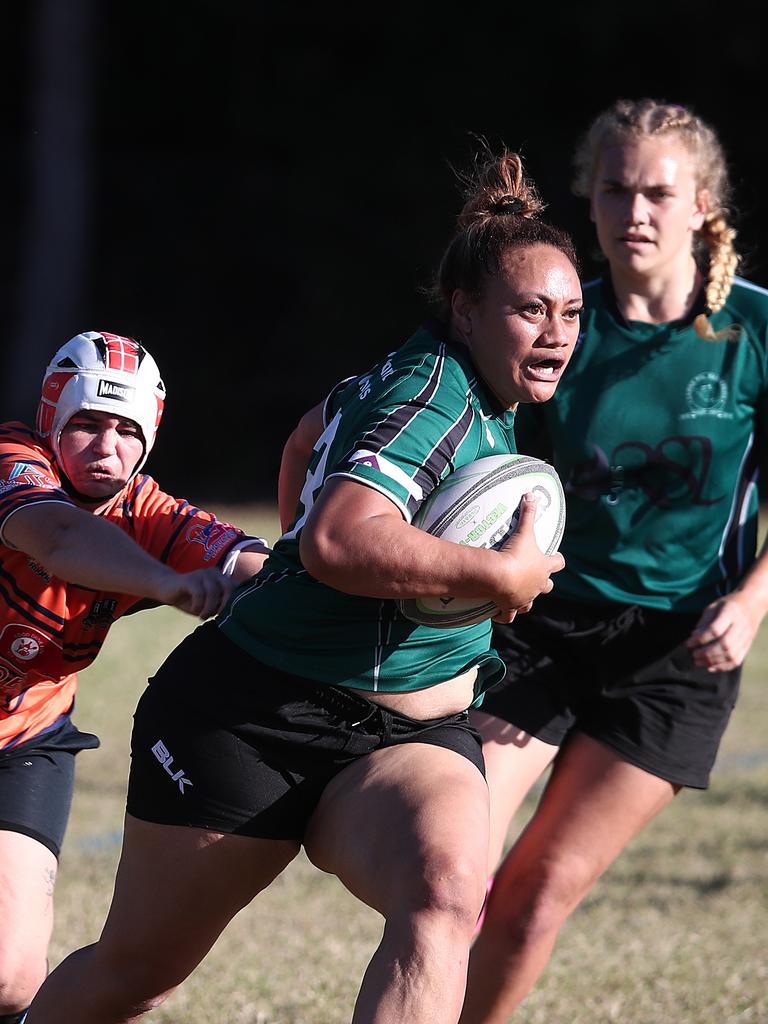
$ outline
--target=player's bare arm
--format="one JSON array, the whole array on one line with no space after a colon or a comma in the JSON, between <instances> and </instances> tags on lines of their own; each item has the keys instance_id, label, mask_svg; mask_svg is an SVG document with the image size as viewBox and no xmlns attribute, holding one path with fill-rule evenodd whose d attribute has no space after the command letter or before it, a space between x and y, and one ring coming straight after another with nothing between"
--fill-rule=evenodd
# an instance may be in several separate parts
<instances>
[{"instance_id":1,"label":"player's bare arm","mask_svg":"<svg viewBox=\"0 0 768 1024\"><path fill-rule=\"evenodd\" d=\"M4 529L5 542L29 554L52 574L61 579L97 589L130 594L173 605L201 617L208 617L220 609L232 588L232 581L213 568L180 574L148 554L118 527L88 512L65 503L52 501L20 509L7 520Z\"/></svg>"},{"instance_id":2,"label":"player's bare arm","mask_svg":"<svg viewBox=\"0 0 768 1024\"><path fill-rule=\"evenodd\" d=\"M324 403L320 403L305 414L289 437L283 449L278 482L278 502L281 528L285 531L293 520L299 500L313 448L324 429L323 416Z\"/></svg>"},{"instance_id":3,"label":"player's bare arm","mask_svg":"<svg viewBox=\"0 0 768 1024\"><path fill-rule=\"evenodd\" d=\"M328 481L312 510L301 537L301 559L306 568L319 580L347 593L388 598L450 594L460 597L487 597L503 609L518 608L552 587L550 575L563 566L562 556L541 554L533 532L535 500L524 505L518 530L500 552L467 547L444 541L406 523L394 503L373 489L355 481L336 479Z\"/></svg>"}]
</instances>

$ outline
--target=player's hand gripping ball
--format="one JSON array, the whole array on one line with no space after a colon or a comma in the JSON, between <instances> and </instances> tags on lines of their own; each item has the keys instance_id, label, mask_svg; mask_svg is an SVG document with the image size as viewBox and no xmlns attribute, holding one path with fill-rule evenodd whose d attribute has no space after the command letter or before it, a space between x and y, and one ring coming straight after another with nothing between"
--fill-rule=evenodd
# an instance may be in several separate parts
<instances>
[{"instance_id":1,"label":"player's hand gripping ball","mask_svg":"<svg viewBox=\"0 0 768 1024\"><path fill-rule=\"evenodd\" d=\"M447 477L420 507L413 519L414 525L441 539L475 547L497 549L517 529L521 499L528 492L534 493L537 499L534 535L543 553L552 554L559 548L565 525L565 497L560 479L552 466L538 459L522 455L504 455L483 458L466 465ZM476 599L431 596L399 600L398 605L403 615L413 622L438 628L453 628L475 624L493 616L498 610L493 603Z\"/></svg>"}]
</instances>

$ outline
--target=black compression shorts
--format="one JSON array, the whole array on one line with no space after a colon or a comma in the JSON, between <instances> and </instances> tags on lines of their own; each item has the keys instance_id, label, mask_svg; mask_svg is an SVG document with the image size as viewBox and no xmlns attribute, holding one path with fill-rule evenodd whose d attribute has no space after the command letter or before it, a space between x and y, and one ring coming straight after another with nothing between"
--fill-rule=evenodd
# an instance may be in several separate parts
<instances>
[{"instance_id":1,"label":"black compression shorts","mask_svg":"<svg viewBox=\"0 0 768 1024\"><path fill-rule=\"evenodd\" d=\"M508 666L506 680L488 691L480 710L502 719L545 742L560 746L571 731L583 733L616 751L625 760L676 785L706 789L717 751L739 691L740 669L714 673L695 666L685 644L701 614L679 614L632 605L590 605L564 601L549 595L537 598L532 610L507 625L494 625L493 644Z\"/></svg>"},{"instance_id":2,"label":"black compression shorts","mask_svg":"<svg viewBox=\"0 0 768 1024\"><path fill-rule=\"evenodd\" d=\"M8 749L0 750L0 830L17 832L28 836L45 845L58 859L70 811L75 775L75 756L79 750L99 747L98 737L88 733L81 733L68 718L61 727Z\"/></svg>"},{"instance_id":3,"label":"black compression shorts","mask_svg":"<svg viewBox=\"0 0 768 1024\"><path fill-rule=\"evenodd\" d=\"M448 748L467 758L485 773L478 733L469 725L467 712L423 722L392 712L348 689L316 683L263 665L229 639L211 622L200 627L173 651L142 695L135 714L127 812L148 822L206 828L220 832L272 839L300 839L327 783L347 765L378 748L406 742L419 742Z\"/></svg>"}]
</instances>

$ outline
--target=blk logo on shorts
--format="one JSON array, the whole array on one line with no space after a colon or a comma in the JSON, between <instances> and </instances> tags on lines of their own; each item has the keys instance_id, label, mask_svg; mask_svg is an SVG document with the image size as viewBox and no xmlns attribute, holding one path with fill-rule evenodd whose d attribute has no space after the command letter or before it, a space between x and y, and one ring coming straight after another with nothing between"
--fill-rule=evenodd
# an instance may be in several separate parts
<instances>
[{"instance_id":1,"label":"blk logo on shorts","mask_svg":"<svg viewBox=\"0 0 768 1024\"><path fill-rule=\"evenodd\" d=\"M173 781L177 782L182 796L185 792L184 787L186 785L192 786L194 784L185 776L184 769L173 772L173 757L162 741L158 740L151 748L152 752L163 768Z\"/></svg>"}]
</instances>

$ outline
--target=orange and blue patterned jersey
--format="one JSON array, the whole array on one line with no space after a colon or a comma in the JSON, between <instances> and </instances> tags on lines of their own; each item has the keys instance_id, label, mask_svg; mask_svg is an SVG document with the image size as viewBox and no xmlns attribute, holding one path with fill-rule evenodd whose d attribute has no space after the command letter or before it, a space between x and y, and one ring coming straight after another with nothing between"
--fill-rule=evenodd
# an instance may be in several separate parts
<instances>
[{"instance_id":1,"label":"orange and blue patterned jersey","mask_svg":"<svg viewBox=\"0 0 768 1024\"><path fill-rule=\"evenodd\" d=\"M99 590L57 579L32 557L5 544L4 525L16 511L33 503L58 502L75 505L63 487L52 451L22 423L0 424L0 749L8 748L59 726L71 710L76 687L76 672L91 663L97 655L114 620L147 604L144 598ZM98 514L115 524L151 555L181 573L207 567L222 567L233 549L247 539L239 529L218 520L211 514L163 492L151 477L140 473Z\"/></svg>"}]
</instances>

